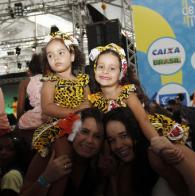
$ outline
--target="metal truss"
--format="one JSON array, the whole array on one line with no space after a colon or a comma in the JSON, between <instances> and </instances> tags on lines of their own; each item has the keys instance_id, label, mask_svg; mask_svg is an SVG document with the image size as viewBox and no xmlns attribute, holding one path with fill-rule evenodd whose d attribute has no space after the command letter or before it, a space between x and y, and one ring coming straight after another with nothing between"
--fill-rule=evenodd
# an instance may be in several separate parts
<instances>
[{"instance_id":1,"label":"metal truss","mask_svg":"<svg viewBox=\"0 0 195 196\"><path fill-rule=\"evenodd\" d=\"M129 64L129 65L134 67L136 72L137 72L136 55L136 49L135 44L136 46L135 39L135 35L132 16L132 11L131 4L130 0L122 0L122 6L124 15L123 18L123 28L122 26L123 32L121 32L125 35L126 39L127 57Z\"/></svg>"},{"instance_id":2,"label":"metal truss","mask_svg":"<svg viewBox=\"0 0 195 196\"><path fill-rule=\"evenodd\" d=\"M65 19L73 22L73 32L74 36L76 36L80 43L81 50L85 52L88 51L87 45L86 29L86 25L92 22L88 13L86 4L93 4L102 2L113 5L112 0L46 0L48 1L40 0L27 0L29 1L23 0L10 0L4 3L0 2L0 9L2 9L0 15L0 24L6 22L12 21L18 17L26 17L35 15L46 14L52 14L57 15ZM136 69L136 59L135 40L135 36L133 24L132 15L131 0L121 0L121 6L120 6L123 11L122 32L126 38L127 58L130 66L134 66ZM33 43L35 38L24 38L24 39L4 41L0 43L0 47L4 47L6 50L6 46L10 45L15 47L19 44L24 47ZM23 16L14 16L10 14L13 10L16 3L23 3ZM36 41L38 45L41 45L44 39L44 36L40 37L36 37Z\"/></svg>"}]
</instances>

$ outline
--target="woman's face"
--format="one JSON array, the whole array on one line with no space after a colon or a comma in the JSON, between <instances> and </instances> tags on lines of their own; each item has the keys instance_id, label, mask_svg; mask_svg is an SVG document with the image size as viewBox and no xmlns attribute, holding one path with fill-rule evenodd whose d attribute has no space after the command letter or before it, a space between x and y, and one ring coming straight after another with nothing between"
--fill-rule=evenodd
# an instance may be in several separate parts
<instances>
[{"instance_id":1,"label":"woman's face","mask_svg":"<svg viewBox=\"0 0 195 196\"><path fill-rule=\"evenodd\" d=\"M119 121L118 121L112 120L114 121L109 121L106 126L106 131L108 139L112 152L120 159L125 162L129 162L133 160L134 156L133 145L133 141L131 137L125 127L124 124Z\"/></svg>"},{"instance_id":2,"label":"woman's face","mask_svg":"<svg viewBox=\"0 0 195 196\"><path fill-rule=\"evenodd\" d=\"M100 131L100 126L98 126L95 119L91 117L89 118L87 118L83 121L82 126L80 130L77 134L74 140L73 145L74 150L82 157L87 158L88 158L92 157L98 153L101 147L104 137L103 129L102 127Z\"/></svg>"},{"instance_id":3,"label":"woman's face","mask_svg":"<svg viewBox=\"0 0 195 196\"><path fill-rule=\"evenodd\" d=\"M5 166L13 161L15 157L15 151L13 141L12 143L11 139L7 138L0 138L0 166Z\"/></svg>"}]
</instances>

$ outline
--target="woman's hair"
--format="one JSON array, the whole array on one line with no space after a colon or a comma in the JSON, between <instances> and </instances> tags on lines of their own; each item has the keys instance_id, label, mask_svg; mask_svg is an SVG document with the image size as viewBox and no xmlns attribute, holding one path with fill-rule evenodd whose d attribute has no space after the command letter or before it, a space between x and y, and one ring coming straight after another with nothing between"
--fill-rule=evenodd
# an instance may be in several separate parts
<instances>
[{"instance_id":1,"label":"woman's hair","mask_svg":"<svg viewBox=\"0 0 195 196\"><path fill-rule=\"evenodd\" d=\"M28 62L28 67L31 75L42 74L43 72L43 62L42 55L40 54L33 54L31 59L29 63Z\"/></svg>"},{"instance_id":2,"label":"woman's hair","mask_svg":"<svg viewBox=\"0 0 195 196\"><path fill-rule=\"evenodd\" d=\"M24 175L27 170L27 168L30 162L31 157L31 153L30 146L26 141L25 139L19 136L16 133L10 132L1 136L1 138L7 139L11 141L13 145L15 154L12 161L7 165L4 168L4 173L8 172L11 169L19 169Z\"/></svg>"},{"instance_id":3,"label":"woman's hair","mask_svg":"<svg viewBox=\"0 0 195 196\"><path fill-rule=\"evenodd\" d=\"M109 121L118 121L122 123L125 127L131 137L133 141L136 141L140 139L140 135L141 133L139 125L130 109L127 107L119 107L112 110L105 114L104 121L104 128L106 131L106 126Z\"/></svg>"},{"instance_id":4,"label":"woman's hair","mask_svg":"<svg viewBox=\"0 0 195 196\"><path fill-rule=\"evenodd\" d=\"M84 109L80 112L81 114L81 119L82 123L85 119L92 117L90 118L94 118L96 122L99 129L102 130L103 130L103 121L104 113L99 110L100 109L95 108L91 107L93 108L88 108Z\"/></svg>"},{"instance_id":5,"label":"woman's hair","mask_svg":"<svg viewBox=\"0 0 195 196\"><path fill-rule=\"evenodd\" d=\"M134 149L135 157L132 161L133 180L135 191L140 194L141 193L147 196L151 194L151 190L153 186L157 179L156 175L152 170L148 161L147 153L147 149L149 144L145 137L143 135L140 128L138 123L134 116L132 111L129 108L125 107L120 107L112 110L105 114L104 123L104 127L106 131L106 126L109 121L118 121L122 123L125 127L132 139L134 144L133 149ZM119 162L120 164L120 160L116 157L116 158ZM142 184L141 190L140 188L140 184Z\"/></svg>"},{"instance_id":6,"label":"woman's hair","mask_svg":"<svg viewBox=\"0 0 195 196\"><path fill-rule=\"evenodd\" d=\"M83 72L83 71L85 64L85 57L83 52L81 52L79 48L77 47L79 46L72 45L71 47L70 45L70 49L69 52L74 54L75 56L74 62L72 62L72 73L73 75L77 75L79 73ZM55 40L61 41L64 45L64 40L59 38L55 38L53 39L42 49L43 55L43 60L45 73L52 72L52 73L54 72L50 67L49 63L48 62L46 51L46 49L49 43L53 42L51 41L57 41Z\"/></svg>"}]
</instances>

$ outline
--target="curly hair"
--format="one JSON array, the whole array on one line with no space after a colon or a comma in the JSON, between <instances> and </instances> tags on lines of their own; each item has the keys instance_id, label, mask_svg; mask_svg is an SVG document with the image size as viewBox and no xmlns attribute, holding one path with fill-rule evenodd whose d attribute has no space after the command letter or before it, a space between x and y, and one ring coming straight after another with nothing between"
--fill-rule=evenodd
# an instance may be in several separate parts
<instances>
[{"instance_id":1,"label":"curly hair","mask_svg":"<svg viewBox=\"0 0 195 196\"><path fill-rule=\"evenodd\" d=\"M72 73L73 75L77 75L79 73L83 72L83 69L85 65L85 58L84 54L78 47L73 45L74 46L70 46L70 50L69 51L70 53L75 55L75 59L73 63L72 61ZM44 74L47 74L49 72L54 72L50 67L48 61L46 53L46 49L49 43L51 43L51 41L42 49L43 56L44 72ZM57 40L62 41L60 42L64 43L63 39L57 38L53 39L52 41Z\"/></svg>"}]
</instances>

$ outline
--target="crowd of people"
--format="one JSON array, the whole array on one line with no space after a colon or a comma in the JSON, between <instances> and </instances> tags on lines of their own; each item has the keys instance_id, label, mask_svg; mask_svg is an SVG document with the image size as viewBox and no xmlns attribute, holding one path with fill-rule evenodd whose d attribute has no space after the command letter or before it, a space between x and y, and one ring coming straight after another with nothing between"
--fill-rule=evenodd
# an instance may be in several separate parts
<instances>
[{"instance_id":1,"label":"crowd of people","mask_svg":"<svg viewBox=\"0 0 195 196\"><path fill-rule=\"evenodd\" d=\"M163 178L167 182L169 190L179 196L195 196L194 184L195 180L195 155L192 145L187 144L193 137L192 131L193 127L186 114L179 121L175 116L175 111L162 108L156 103L151 104L144 92L139 81L128 65L125 52L119 45L112 43L105 46L98 46L91 51L89 57L93 64L91 76L83 72L85 64L84 56L79 49L77 40L73 37L60 31L56 31L50 35L49 39L41 54L34 54L29 64L28 78L21 82L19 86L17 110L17 126L11 131L4 109L4 99L2 91L0 91L1 100L0 117L0 182L1 188L0 195L4 196L9 195L31 196L36 194L46 196L75 196L79 195L106 196L149 196L153 194L153 190L159 178ZM27 158L24 152L28 154Z\"/></svg>"}]
</instances>

